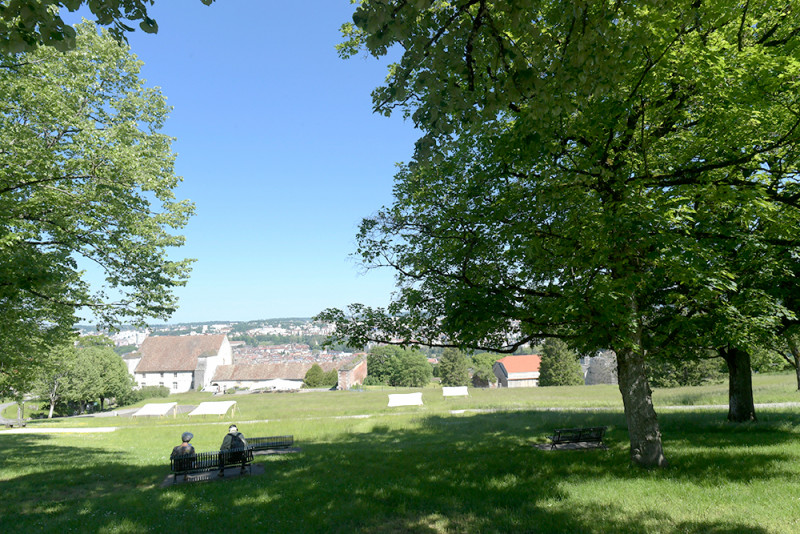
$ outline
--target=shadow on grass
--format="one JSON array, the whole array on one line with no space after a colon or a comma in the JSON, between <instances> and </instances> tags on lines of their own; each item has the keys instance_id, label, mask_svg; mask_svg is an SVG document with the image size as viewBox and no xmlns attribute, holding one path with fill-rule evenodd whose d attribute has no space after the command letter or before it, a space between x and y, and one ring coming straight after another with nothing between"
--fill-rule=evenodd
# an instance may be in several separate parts
<instances>
[{"instance_id":1,"label":"shadow on grass","mask_svg":"<svg viewBox=\"0 0 800 534\"><path fill-rule=\"evenodd\" d=\"M760 448L798 440L796 431L776 424L758 432L719 424L700 414L667 414L661 416L671 468L661 471L644 471L628 467L628 442L622 414L585 414L530 411L462 416L422 416L411 429L379 425L367 433L344 433L327 442L302 442L303 453L257 459L264 462L266 473L262 476L158 489L169 465L136 466L130 455L91 447L62 447L35 435L0 436L1 466L21 475L0 481L3 495L18 495L1 506L3 521L11 517L20 532L185 532L252 532L459 532L708 532L712 533L769 532L750 523L719 519L678 520L652 496L641 496L638 505L629 507L604 491L604 484L643 484L644 491L658 490L661 481L707 484L758 480L779 481L794 475L785 468L789 458ZM558 427L599 425L608 425L608 451L542 451L530 446ZM580 498L574 488L588 486ZM35 470L24 468L33 461Z\"/></svg>"}]
</instances>

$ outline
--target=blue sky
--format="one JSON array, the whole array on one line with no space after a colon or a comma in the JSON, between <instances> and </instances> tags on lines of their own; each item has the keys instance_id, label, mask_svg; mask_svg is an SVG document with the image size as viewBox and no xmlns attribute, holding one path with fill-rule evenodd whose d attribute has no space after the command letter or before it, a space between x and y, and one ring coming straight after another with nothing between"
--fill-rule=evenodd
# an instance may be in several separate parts
<instances>
[{"instance_id":1,"label":"blue sky","mask_svg":"<svg viewBox=\"0 0 800 534\"><path fill-rule=\"evenodd\" d=\"M279 317L309 317L328 307L344 307L353 301L375 306L387 305L394 285L391 271L364 271L352 256L359 221L390 202L396 162L409 161L418 132L399 116L388 118L372 113L370 92L385 79L387 62L364 56L341 60L334 47L341 39L339 27L351 18L354 7L346 0L308 0L301 2L278 2L259 0L219 0L207 7L198 0L159 0L149 10L160 26L156 36L137 31L128 38L132 50L144 63L142 74L149 86L159 86L174 109L163 131L177 139L172 148L178 153L176 171L184 180L176 195L196 202L197 214L183 231L188 243L177 254L197 259L188 285L178 291L181 306L169 322L248 320Z\"/></svg>"}]
</instances>

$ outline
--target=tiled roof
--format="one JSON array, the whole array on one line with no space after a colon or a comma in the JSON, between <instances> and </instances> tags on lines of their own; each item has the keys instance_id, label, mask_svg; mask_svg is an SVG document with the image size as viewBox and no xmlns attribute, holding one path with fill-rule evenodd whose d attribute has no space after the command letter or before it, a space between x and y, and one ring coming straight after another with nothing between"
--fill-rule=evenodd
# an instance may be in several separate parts
<instances>
[{"instance_id":1,"label":"tiled roof","mask_svg":"<svg viewBox=\"0 0 800 534\"><path fill-rule=\"evenodd\" d=\"M508 356L496 361L503 364L503 365L509 374L514 373L524 373L539 372L541 361L541 357L538 355L524 355L520 356Z\"/></svg>"},{"instance_id":2,"label":"tiled roof","mask_svg":"<svg viewBox=\"0 0 800 534\"><path fill-rule=\"evenodd\" d=\"M145 339L138 351L142 358L136 368L136 373L157 372L195 371L197 367L198 356L213 356L219 353L222 343L226 336L222 334L216 335L174 336L152 336Z\"/></svg>"},{"instance_id":3,"label":"tiled roof","mask_svg":"<svg viewBox=\"0 0 800 534\"><path fill-rule=\"evenodd\" d=\"M243 364L227 365L221 365L217 367L212 381L250 381L275 379L279 378L293 380L302 380L314 362L284 362L280 363ZM333 369L338 369L350 362L346 360L334 362L320 362L319 364L323 371L327 372Z\"/></svg>"}]
</instances>

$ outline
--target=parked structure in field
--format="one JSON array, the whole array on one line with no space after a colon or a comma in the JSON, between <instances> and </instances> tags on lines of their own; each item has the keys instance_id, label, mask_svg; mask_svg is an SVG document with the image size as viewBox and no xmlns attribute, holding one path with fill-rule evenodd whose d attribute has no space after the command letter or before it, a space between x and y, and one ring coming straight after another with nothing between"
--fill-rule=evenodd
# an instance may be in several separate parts
<instances>
[{"instance_id":1,"label":"parked structure in field","mask_svg":"<svg viewBox=\"0 0 800 534\"><path fill-rule=\"evenodd\" d=\"M498 360L494 363L493 370L498 379L498 387L537 387L539 384L539 373L541 361L541 357L537 355L523 355L521 356L508 356Z\"/></svg>"},{"instance_id":2,"label":"parked structure in field","mask_svg":"<svg viewBox=\"0 0 800 534\"><path fill-rule=\"evenodd\" d=\"M171 393L178 393L193 390L201 390L210 386L212 378L219 366L232 364L232 352L230 343L225 333L216 335L152 336L145 339L138 351L128 354L124 358L139 387L148 386L164 386L169 388Z\"/></svg>"},{"instance_id":3,"label":"parked structure in field","mask_svg":"<svg viewBox=\"0 0 800 534\"><path fill-rule=\"evenodd\" d=\"M586 385L609 384L615 385L618 384L617 366L616 355L612 350L601 350L594 356L586 357L581 359L581 363L584 373L584 381Z\"/></svg>"}]
</instances>

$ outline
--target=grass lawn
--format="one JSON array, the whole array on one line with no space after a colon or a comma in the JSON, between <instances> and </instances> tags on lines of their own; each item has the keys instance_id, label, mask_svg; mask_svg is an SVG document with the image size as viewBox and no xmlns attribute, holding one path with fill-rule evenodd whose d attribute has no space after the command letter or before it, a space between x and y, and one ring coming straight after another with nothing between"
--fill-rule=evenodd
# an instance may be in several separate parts
<instances>
[{"instance_id":1,"label":"grass lawn","mask_svg":"<svg viewBox=\"0 0 800 534\"><path fill-rule=\"evenodd\" d=\"M800 532L800 410L793 408L758 409L759 423L732 425L725 421L726 410L706 409L695 412L666 409L666 405L725 404L727 385L654 392L670 468L651 471L628 467L628 438L618 389L604 386L515 390L470 390L470 398L443 398L437 389L423 389L424 407L387 408L387 390L360 392L320 392L213 397L203 394L176 395L163 400L186 405L211 400L237 400L239 410L234 417L76 418L31 422L28 426L116 426L111 433L0 434L0 524L3 532L74 532L121 533L158 532L399 532L714 532ZM183 430L192 430L197 451L217 449L232 419L247 436L293 434L301 453L255 457L265 468L265 475L160 488L169 468L168 456ZM608 450L549 451L536 448L555 427L608 425ZM756 402L799 402L791 374L755 378Z\"/></svg>"}]
</instances>

